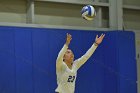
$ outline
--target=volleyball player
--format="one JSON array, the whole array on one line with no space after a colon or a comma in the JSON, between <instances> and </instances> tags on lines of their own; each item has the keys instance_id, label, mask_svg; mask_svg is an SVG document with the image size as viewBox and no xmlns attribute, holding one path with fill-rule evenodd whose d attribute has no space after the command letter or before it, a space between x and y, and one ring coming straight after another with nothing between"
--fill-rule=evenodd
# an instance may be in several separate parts
<instances>
[{"instance_id":1,"label":"volleyball player","mask_svg":"<svg viewBox=\"0 0 140 93\"><path fill-rule=\"evenodd\" d=\"M83 56L78 59L74 60L74 55L71 49L68 48L70 43L72 39L72 36L71 35L67 33L66 42L61 50L58 55L56 62L56 67L57 83L58 86L55 91L57 93L74 93L75 87L75 83L77 75L77 71L91 56L94 52L98 46L102 41L104 38L105 34L102 34L99 38L97 34L95 40L95 41L89 49Z\"/></svg>"}]
</instances>

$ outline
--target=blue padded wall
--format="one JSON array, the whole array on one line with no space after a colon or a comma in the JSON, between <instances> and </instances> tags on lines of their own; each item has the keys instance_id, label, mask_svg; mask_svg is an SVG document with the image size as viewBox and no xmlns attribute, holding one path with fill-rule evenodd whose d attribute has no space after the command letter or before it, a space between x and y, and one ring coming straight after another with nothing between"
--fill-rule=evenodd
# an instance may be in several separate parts
<instances>
[{"instance_id":1,"label":"blue padded wall","mask_svg":"<svg viewBox=\"0 0 140 93\"><path fill-rule=\"evenodd\" d=\"M16 89L15 86L16 86L15 81L16 83L16 68L15 55L14 53L15 49L14 40L14 36L13 29L11 28L6 28L8 29L2 28L0 30L0 93L14 93Z\"/></svg>"},{"instance_id":2,"label":"blue padded wall","mask_svg":"<svg viewBox=\"0 0 140 93\"><path fill-rule=\"evenodd\" d=\"M136 83L135 81L137 80L136 69L136 55L134 51L135 51L135 40L134 36L135 36L133 32L124 32L122 33L121 32L117 33L117 34L119 38L117 40L118 45L117 43L118 49L117 47L118 53L118 59L119 65L118 63L119 72L120 76L118 77L119 79L119 93L137 93L137 88Z\"/></svg>"},{"instance_id":3,"label":"blue padded wall","mask_svg":"<svg viewBox=\"0 0 140 93\"><path fill-rule=\"evenodd\" d=\"M73 50L76 59L82 56L90 47L94 41L97 34L101 36L101 32L106 34L105 38L102 43L97 49L90 59L86 63L86 64L79 69L76 84L76 88L75 93L137 93L137 87L136 82L137 78L136 71L135 48L135 36L133 32L125 31L113 31L109 32L101 31L83 31L77 30L55 29L32 28L16 27L0 27L0 93L54 93L55 88L57 87L56 80L56 69L55 67L57 55L65 42L66 33L70 33L73 38L71 43L69 47Z\"/></svg>"},{"instance_id":4,"label":"blue padded wall","mask_svg":"<svg viewBox=\"0 0 140 93\"><path fill-rule=\"evenodd\" d=\"M25 28L24 31L20 31L20 28L16 28L14 29L15 37L15 42L14 40L15 46L15 52L14 50L16 59L15 61L16 63L16 93L33 93L33 76L32 78L33 73L32 73L33 71L32 62L33 64L32 59L32 40L31 36L32 32Z\"/></svg>"}]
</instances>

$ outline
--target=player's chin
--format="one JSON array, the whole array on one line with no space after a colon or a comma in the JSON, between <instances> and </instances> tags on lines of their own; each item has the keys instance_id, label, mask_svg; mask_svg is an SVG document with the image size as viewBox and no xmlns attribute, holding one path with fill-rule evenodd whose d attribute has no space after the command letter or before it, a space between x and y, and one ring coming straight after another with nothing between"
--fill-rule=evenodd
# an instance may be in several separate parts
<instances>
[{"instance_id":1,"label":"player's chin","mask_svg":"<svg viewBox=\"0 0 140 93\"><path fill-rule=\"evenodd\" d=\"M72 63L73 62L73 58L70 58L69 61L70 62Z\"/></svg>"},{"instance_id":2,"label":"player's chin","mask_svg":"<svg viewBox=\"0 0 140 93\"><path fill-rule=\"evenodd\" d=\"M71 62L72 64L74 60L72 58Z\"/></svg>"}]
</instances>

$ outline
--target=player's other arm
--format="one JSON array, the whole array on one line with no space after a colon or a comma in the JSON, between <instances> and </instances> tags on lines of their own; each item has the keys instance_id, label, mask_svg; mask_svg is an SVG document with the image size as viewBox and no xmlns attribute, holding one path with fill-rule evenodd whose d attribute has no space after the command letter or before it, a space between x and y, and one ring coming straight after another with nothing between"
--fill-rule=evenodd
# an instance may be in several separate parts
<instances>
[{"instance_id":1,"label":"player's other arm","mask_svg":"<svg viewBox=\"0 0 140 93\"><path fill-rule=\"evenodd\" d=\"M70 34L67 33L66 42L63 47L60 51L57 58L56 63L57 70L58 69L60 69L63 64L63 59L65 52L66 52L72 38Z\"/></svg>"},{"instance_id":2,"label":"player's other arm","mask_svg":"<svg viewBox=\"0 0 140 93\"><path fill-rule=\"evenodd\" d=\"M94 52L98 46L102 41L105 35L106 34L102 34L99 38L97 34L96 36L95 43L93 43L93 44L89 49L81 58L77 59L75 63L78 70L88 59L89 59Z\"/></svg>"}]
</instances>

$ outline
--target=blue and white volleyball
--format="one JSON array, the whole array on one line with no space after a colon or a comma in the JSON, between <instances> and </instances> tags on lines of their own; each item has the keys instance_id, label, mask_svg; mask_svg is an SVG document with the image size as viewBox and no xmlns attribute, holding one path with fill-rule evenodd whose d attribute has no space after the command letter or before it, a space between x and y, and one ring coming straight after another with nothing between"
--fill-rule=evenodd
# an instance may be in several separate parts
<instances>
[{"instance_id":1,"label":"blue and white volleyball","mask_svg":"<svg viewBox=\"0 0 140 93\"><path fill-rule=\"evenodd\" d=\"M81 14L84 19L89 20L93 20L96 15L96 12L94 7L90 5L87 5L83 7L81 11Z\"/></svg>"}]
</instances>

